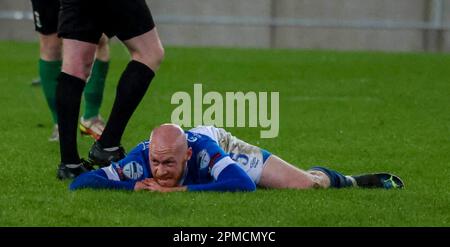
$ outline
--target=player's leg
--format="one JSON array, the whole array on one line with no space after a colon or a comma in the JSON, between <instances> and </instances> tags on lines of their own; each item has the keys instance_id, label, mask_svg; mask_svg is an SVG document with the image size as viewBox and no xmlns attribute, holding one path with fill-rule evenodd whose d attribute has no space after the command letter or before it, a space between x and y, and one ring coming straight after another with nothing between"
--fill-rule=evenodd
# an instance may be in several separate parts
<instances>
[{"instance_id":1,"label":"player's leg","mask_svg":"<svg viewBox=\"0 0 450 247\"><path fill-rule=\"evenodd\" d=\"M245 142L233 136L228 132L221 128L207 127L199 127L194 131L204 134L212 136L212 138L217 138L220 146L225 150L258 186L269 188L285 188L298 189L321 188L340 188L356 186L366 188L384 188L388 189L395 188L402 188L404 185L400 178L392 174L386 173L379 173L365 174L354 176L347 176L326 167L314 167L306 171L298 168L265 150Z\"/></svg>"},{"instance_id":2,"label":"player's leg","mask_svg":"<svg viewBox=\"0 0 450 247\"><path fill-rule=\"evenodd\" d=\"M58 84L56 94L56 98L58 119L60 142L61 164L58 171L58 177L61 179L74 177L83 172L83 163L79 156L77 145L77 129L80 106L83 90L95 55L96 45L91 43L75 40L63 39L63 49L64 55L62 71L58 79Z\"/></svg>"},{"instance_id":3,"label":"player's leg","mask_svg":"<svg viewBox=\"0 0 450 247\"><path fill-rule=\"evenodd\" d=\"M159 69L164 57L164 49L162 44L156 27L151 30L137 37L124 41L124 43L128 49L130 53L132 60L140 63L147 66L151 71L155 72Z\"/></svg>"},{"instance_id":4,"label":"player's leg","mask_svg":"<svg viewBox=\"0 0 450 247\"><path fill-rule=\"evenodd\" d=\"M100 139L93 146L89 154L90 159L101 166L108 165L110 161L123 157L123 148L119 145L127 124L132 115L144 96L159 67L164 55L164 51L152 18L148 8L144 0L131 1L119 1L114 3L113 9L115 9L114 16L123 15L123 18L116 18L124 21L114 23L117 27L117 36L125 44L129 51L132 59L128 64L125 70L122 74L117 87L116 95L112 110L104 131Z\"/></svg>"},{"instance_id":5,"label":"player's leg","mask_svg":"<svg viewBox=\"0 0 450 247\"><path fill-rule=\"evenodd\" d=\"M267 188L287 188L298 189L321 188L326 188L330 187L330 179L327 175L322 172L316 171L308 172L300 169L290 164L285 161L274 155L271 155L266 161L265 166L262 171L260 179L258 185Z\"/></svg>"},{"instance_id":6,"label":"player's leg","mask_svg":"<svg viewBox=\"0 0 450 247\"><path fill-rule=\"evenodd\" d=\"M57 82L57 78L61 70L62 48L62 43L61 39L57 37L58 11L59 9L59 0L32 0L32 5L34 17L35 30L39 33L40 49L39 70L39 74L40 80L45 97L51 113L54 126L52 134L48 141L58 141L59 139L57 123L57 119L55 98L55 94Z\"/></svg>"},{"instance_id":7,"label":"player's leg","mask_svg":"<svg viewBox=\"0 0 450 247\"><path fill-rule=\"evenodd\" d=\"M55 33L49 34L46 35L42 34L39 35L40 47L40 59L46 61L59 61L60 64L59 68L61 68L62 52L62 40L58 37L56 31Z\"/></svg>"},{"instance_id":8,"label":"player's leg","mask_svg":"<svg viewBox=\"0 0 450 247\"><path fill-rule=\"evenodd\" d=\"M317 188L326 188L330 186L330 180L326 174L317 171L311 172L304 171L288 163L276 156L260 148L237 138L230 133L221 128L205 127L201 127L193 130L217 138L219 144L230 156L249 176L258 186L269 188L294 188L298 189Z\"/></svg>"},{"instance_id":9,"label":"player's leg","mask_svg":"<svg viewBox=\"0 0 450 247\"><path fill-rule=\"evenodd\" d=\"M314 167L307 171L302 170L288 163L276 156L271 155L267 160L263 169L261 175L258 185L267 188L288 188L297 189L320 188L330 188L358 187L365 188L383 188L387 189L396 188L401 188L404 186L402 180L397 176L387 173L375 173L352 176L344 175L336 171L323 167Z\"/></svg>"},{"instance_id":10,"label":"player's leg","mask_svg":"<svg viewBox=\"0 0 450 247\"><path fill-rule=\"evenodd\" d=\"M103 132L105 125L103 120L100 115L99 111L101 106L105 84L105 82L109 67L109 40L107 36L103 34L98 45L96 52L95 60L92 67L91 73L84 91L84 113L80 120L80 130L82 134L89 135L98 140Z\"/></svg>"},{"instance_id":11,"label":"player's leg","mask_svg":"<svg viewBox=\"0 0 450 247\"><path fill-rule=\"evenodd\" d=\"M328 187L339 188L356 186L355 181L352 177L344 175L336 171L323 167L314 167L307 171L298 168L294 166L274 155L271 155L266 161L262 170L260 179L258 185L267 188L284 188L299 189L322 188L330 188Z\"/></svg>"},{"instance_id":12,"label":"player's leg","mask_svg":"<svg viewBox=\"0 0 450 247\"><path fill-rule=\"evenodd\" d=\"M51 136L49 137L49 141L58 141L59 139L58 127L57 123L58 121L56 111L56 94L57 78L61 70L62 58L61 54L62 50L62 41L58 38L56 33L48 35L40 34L40 50L39 71L39 75L43 91L48 105L50 110L54 127Z\"/></svg>"},{"instance_id":13,"label":"player's leg","mask_svg":"<svg viewBox=\"0 0 450 247\"><path fill-rule=\"evenodd\" d=\"M111 147L120 145L120 141L127 124L133 113L144 96L150 83L159 67L163 57L164 52L155 27L154 29L139 36L125 41L124 42L130 52L132 60L128 65L121 77L118 86L115 101L103 135L99 142L105 147Z\"/></svg>"},{"instance_id":14,"label":"player's leg","mask_svg":"<svg viewBox=\"0 0 450 247\"><path fill-rule=\"evenodd\" d=\"M258 186L269 188L288 188L297 189L324 188L333 187L338 188L352 186L354 185L352 178L341 174L333 170L322 167L315 167L308 171L301 170L278 157L256 146L247 143L233 136L222 128L214 128L212 131L214 135L218 137L219 144L241 167Z\"/></svg>"},{"instance_id":15,"label":"player's leg","mask_svg":"<svg viewBox=\"0 0 450 247\"><path fill-rule=\"evenodd\" d=\"M74 177L86 171L85 164L79 157L77 146L77 129L82 93L89 75L94 58L97 45L102 33L98 28L96 15L98 12L98 3L89 1L75 0L62 0L59 24L59 36L63 38L63 60L62 71L58 78L58 84L56 94L56 98L60 140L60 145L61 163L59 167L57 176L61 179Z\"/></svg>"}]
</instances>

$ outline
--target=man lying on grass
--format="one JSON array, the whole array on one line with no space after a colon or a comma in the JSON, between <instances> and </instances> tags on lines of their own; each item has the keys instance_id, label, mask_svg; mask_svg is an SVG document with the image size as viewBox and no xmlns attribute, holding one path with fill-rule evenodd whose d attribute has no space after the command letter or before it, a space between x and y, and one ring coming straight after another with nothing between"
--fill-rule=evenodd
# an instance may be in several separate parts
<instances>
[{"instance_id":1,"label":"man lying on grass","mask_svg":"<svg viewBox=\"0 0 450 247\"><path fill-rule=\"evenodd\" d=\"M388 173L365 174L356 176L346 176L333 170L323 167L314 167L307 171L302 170L284 161L278 157L264 150L238 139L223 129L210 126L201 126L184 132L178 125L170 124L163 124L152 131L149 141L142 142L123 159L118 162L114 162L109 166L82 174L73 181L70 186L71 190L86 188L106 189L143 190L164 192L187 191L255 191L256 187L271 188L289 188L296 189L360 187L367 188L403 188L403 183L399 177Z\"/></svg>"}]
</instances>

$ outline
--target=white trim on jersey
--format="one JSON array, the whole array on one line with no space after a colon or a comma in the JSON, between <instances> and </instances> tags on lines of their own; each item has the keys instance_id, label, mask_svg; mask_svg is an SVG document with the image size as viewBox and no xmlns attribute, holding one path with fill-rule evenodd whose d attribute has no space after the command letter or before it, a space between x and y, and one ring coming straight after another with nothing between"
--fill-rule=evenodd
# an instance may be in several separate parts
<instances>
[{"instance_id":1,"label":"white trim on jersey","mask_svg":"<svg viewBox=\"0 0 450 247\"><path fill-rule=\"evenodd\" d=\"M100 169L104 170L109 180L118 181L120 181L119 175L117 173L113 166L114 165L110 165L110 166L102 168Z\"/></svg>"},{"instance_id":2,"label":"white trim on jersey","mask_svg":"<svg viewBox=\"0 0 450 247\"><path fill-rule=\"evenodd\" d=\"M215 131L218 129L212 126L205 126L201 125L189 130L189 132L196 133L208 136L209 137L217 142L219 138Z\"/></svg>"},{"instance_id":3,"label":"white trim on jersey","mask_svg":"<svg viewBox=\"0 0 450 247\"><path fill-rule=\"evenodd\" d=\"M211 174L212 174L215 180L217 180L221 172L228 166L232 164L235 164L236 162L232 160L228 155L220 160L215 164L213 166L211 170Z\"/></svg>"}]
</instances>

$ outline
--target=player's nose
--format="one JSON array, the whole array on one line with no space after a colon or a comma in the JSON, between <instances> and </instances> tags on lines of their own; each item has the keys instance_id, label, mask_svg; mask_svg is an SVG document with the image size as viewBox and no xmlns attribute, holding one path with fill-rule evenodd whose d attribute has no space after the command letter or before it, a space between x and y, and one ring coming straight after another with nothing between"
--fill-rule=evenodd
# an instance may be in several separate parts
<instances>
[{"instance_id":1,"label":"player's nose","mask_svg":"<svg viewBox=\"0 0 450 247\"><path fill-rule=\"evenodd\" d=\"M159 177L165 177L163 176L167 175L168 172L164 169L160 169L162 168L156 170L156 176Z\"/></svg>"}]
</instances>

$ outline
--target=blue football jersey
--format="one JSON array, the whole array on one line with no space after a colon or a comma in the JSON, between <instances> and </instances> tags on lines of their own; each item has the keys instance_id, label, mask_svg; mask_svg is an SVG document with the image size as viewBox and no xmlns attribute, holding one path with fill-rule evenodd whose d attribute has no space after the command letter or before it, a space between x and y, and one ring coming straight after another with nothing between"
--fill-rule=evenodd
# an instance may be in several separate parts
<instances>
[{"instance_id":1,"label":"blue football jersey","mask_svg":"<svg viewBox=\"0 0 450 247\"><path fill-rule=\"evenodd\" d=\"M193 191L253 191L258 181L254 171L261 172L261 166L271 154L263 149L257 149L258 159L250 155L227 153L219 144L217 133L218 129L211 126L200 126L189 131L185 131L188 147L192 148L192 155L190 159L187 163L187 168L179 182L179 186L187 186L188 190ZM153 177L151 170L151 163L149 159L149 141L143 141L130 151L125 158L106 167L80 175L71 183L70 188L72 190L83 188L100 188L133 190L137 181Z\"/></svg>"},{"instance_id":2,"label":"blue football jersey","mask_svg":"<svg viewBox=\"0 0 450 247\"><path fill-rule=\"evenodd\" d=\"M192 155L187 165L187 169L179 185L200 184L208 183L214 181L225 167L236 162L230 158L230 157L218 144L215 140L206 135L185 131L188 143L188 147L192 148ZM149 141L144 141L139 144L123 159L118 162L113 162L110 166L103 169L110 180L119 181L135 180L137 181L153 177L150 169L151 163L149 160Z\"/></svg>"}]
</instances>

